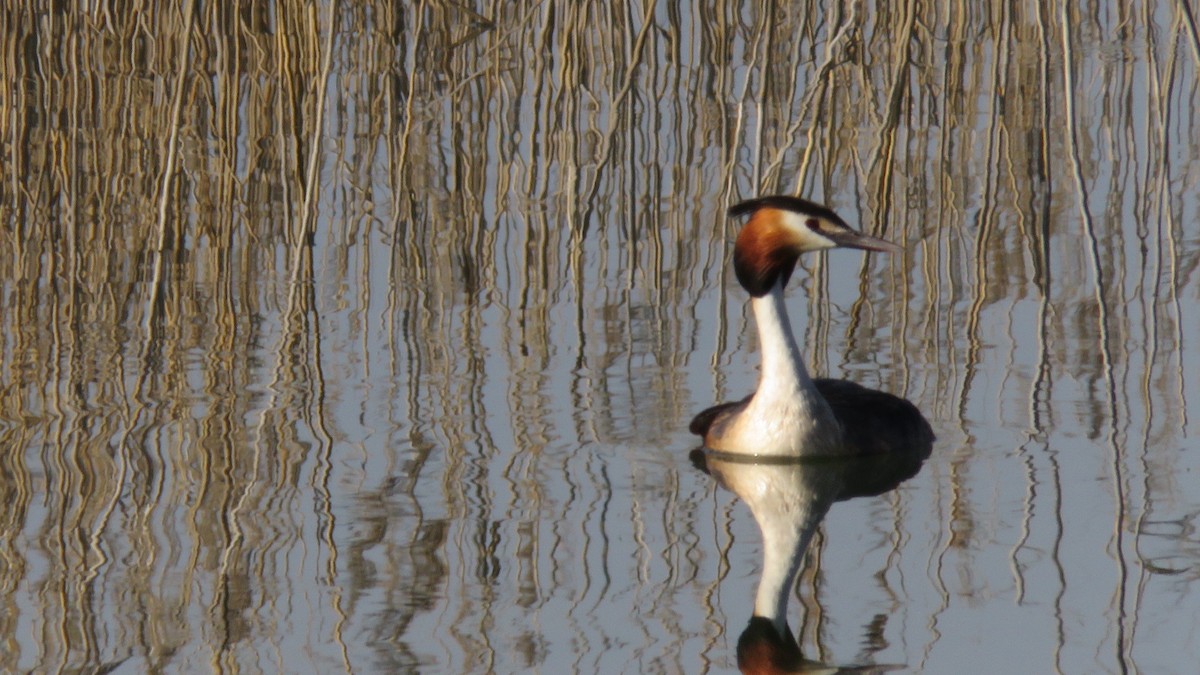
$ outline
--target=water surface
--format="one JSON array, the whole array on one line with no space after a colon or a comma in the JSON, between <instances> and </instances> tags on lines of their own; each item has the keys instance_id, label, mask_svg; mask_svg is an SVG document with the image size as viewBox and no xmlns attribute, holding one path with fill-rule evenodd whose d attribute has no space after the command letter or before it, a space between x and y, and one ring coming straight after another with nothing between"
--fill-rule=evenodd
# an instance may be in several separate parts
<instances>
[{"instance_id":1,"label":"water surface","mask_svg":"<svg viewBox=\"0 0 1200 675\"><path fill-rule=\"evenodd\" d=\"M755 387L756 333L728 261L737 225L722 216L727 205L759 193L798 193L829 204L855 226L904 245L900 256L837 252L805 259L790 288L791 316L813 371L905 395L929 417L939 438L921 473L890 494L833 505L801 575L790 617L806 656L832 664L898 664L913 672L1189 672L1200 657L1200 463L1196 441L1200 246L1199 41L1185 3L1080 8L1029 2L982 10L966 3L843 9L840 2L763 13L734 3L303 3L283 0L270 5L25 5L2 14L8 94L0 99L0 447L1 670L325 672L730 672L760 566L759 532L744 505L688 463L690 415Z\"/></svg>"}]
</instances>

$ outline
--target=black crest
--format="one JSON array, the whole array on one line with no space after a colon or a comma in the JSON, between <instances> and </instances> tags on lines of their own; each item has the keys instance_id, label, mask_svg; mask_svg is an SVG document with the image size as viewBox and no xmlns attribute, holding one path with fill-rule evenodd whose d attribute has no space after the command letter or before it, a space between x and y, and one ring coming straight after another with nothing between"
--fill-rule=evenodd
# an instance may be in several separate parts
<instances>
[{"instance_id":1,"label":"black crest","mask_svg":"<svg viewBox=\"0 0 1200 675\"><path fill-rule=\"evenodd\" d=\"M753 213L761 208L773 208L822 218L832 223L845 226L844 221L831 209L823 205L801 198L784 195L771 195L743 201L731 206L728 210L729 217L737 217Z\"/></svg>"}]
</instances>

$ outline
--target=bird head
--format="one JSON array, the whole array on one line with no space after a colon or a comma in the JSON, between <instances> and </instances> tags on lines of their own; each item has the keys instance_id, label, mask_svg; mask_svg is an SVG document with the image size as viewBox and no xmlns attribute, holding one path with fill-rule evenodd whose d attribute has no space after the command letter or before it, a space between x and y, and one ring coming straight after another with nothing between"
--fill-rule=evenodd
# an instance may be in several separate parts
<instances>
[{"instance_id":1,"label":"bird head","mask_svg":"<svg viewBox=\"0 0 1200 675\"><path fill-rule=\"evenodd\" d=\"M739 234L735 247L734 266L739 281L754 298L766 295L777 282L787 283L800 253L835 248L849 248L882 252L897 252L901 250L896 244L854 230L829 208L803 199L787 196L769 196L738 203L729 209L729 216L734 217L750 214L750 218Z\"/></svg>"}]
</instances>

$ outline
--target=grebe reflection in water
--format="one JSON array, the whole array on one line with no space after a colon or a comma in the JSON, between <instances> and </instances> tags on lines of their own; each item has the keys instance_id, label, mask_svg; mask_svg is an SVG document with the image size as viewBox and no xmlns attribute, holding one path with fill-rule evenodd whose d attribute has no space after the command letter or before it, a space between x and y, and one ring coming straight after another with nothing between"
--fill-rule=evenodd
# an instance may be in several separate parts
<instances>
[{"instance_id":1,"label":"grebe reflection in water","mask_svg":"<svg viewBox=\"0 0 1200 675\"><path fill-rule=\"evenodd\" d=\"M931 451L931 443L903 448L895 452L871 456L806 459L800 458L777 458L759 459L701 449L692 450L690 457L694 465L714 477L718 483L738 496L749 507L762 534L763 561L751 620L737 641L738 669L747 674L806 672L829 667L803 658L787 620L787 607L808 545L833 503L859 497L875 496L889 491L916 474ZM837 672L881 672L890 668L882 666L842 667Z\"/></svg>"}]
</instances>

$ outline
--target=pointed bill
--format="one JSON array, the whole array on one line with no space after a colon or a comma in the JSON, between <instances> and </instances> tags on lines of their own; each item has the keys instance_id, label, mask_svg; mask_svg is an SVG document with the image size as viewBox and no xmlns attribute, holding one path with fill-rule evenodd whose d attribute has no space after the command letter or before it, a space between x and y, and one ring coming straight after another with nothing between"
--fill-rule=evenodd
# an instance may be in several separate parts
<instances>
[{"instance_id":1,"label":"pointed bill","mask_svg":"<svg viewBox=\"0 0 1200 675\"><path fill-rule=\"evenodd\" d=\"M823 231L821 234L835 243L837 247L850 248L887 253L899 253L904 249L895 243L852 230L847 229L840 231Z\"/></svg>"}]
</instances>

